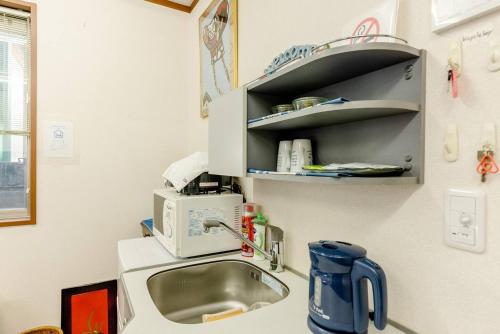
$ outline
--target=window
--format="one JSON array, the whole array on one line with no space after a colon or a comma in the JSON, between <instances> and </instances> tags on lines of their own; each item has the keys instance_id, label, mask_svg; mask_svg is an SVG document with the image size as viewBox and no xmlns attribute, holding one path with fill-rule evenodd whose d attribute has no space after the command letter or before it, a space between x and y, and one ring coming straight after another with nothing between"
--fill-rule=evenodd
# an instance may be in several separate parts
<instances>
[{"instance_id":1,"label":"window","mask_svg":"<svg viewBox=\"0 0 500 334\"><path fill-rule=\"evenodd\" d=\"M16 0L8 1L0 0L0 226L35 224L36 218L36 150L36 104L35 63L36 57L35 48L36 44L35 33L35 5Z\"/></svg>"}]
</instances>

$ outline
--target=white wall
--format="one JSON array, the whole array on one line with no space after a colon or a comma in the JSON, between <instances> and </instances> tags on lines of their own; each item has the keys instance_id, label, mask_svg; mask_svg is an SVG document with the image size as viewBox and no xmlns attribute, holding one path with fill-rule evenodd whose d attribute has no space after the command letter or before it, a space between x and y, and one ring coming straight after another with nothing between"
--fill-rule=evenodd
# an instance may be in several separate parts
<instances>
[{"instance_id":1,"label":"white wall","mask_svg":"<svg viewBox=\"0 0 500 334\"><path fill-rule=\"evenodd\" d=\"M369 256L381 264L386 271L389 289L389 317L421 333L434 334L489 333L498 331L497 319L500 296L500 290L497 280L500 274L500 197L499 176L492 177L482 186L475 171L475 151L478 147L483 122L494 122L500 125L499 100L500 74L487 73L488 45L482 42L474 46L466 45L464 52L465 71L460 83L460 99L452 100L446 92L446 61L449 43L467 32L490 27L495 28L493 39L500 43L500 12L464 25L438 36L431 32L430 1L401 0L399 35L409 40L412 46L428 49L426 180L424 186L327 186L248 181L248 196L263 205L272 222L286 230L287 264L307 274L309 267L307 242L322 239L344 240L359 244L368 249ZM291 45L329 40L340 36L342 25L366 4L376 4L377 0L274 0L239 1L239 67L240 85L259 76L274 56ZM485 254L478 255L447 248L442 243L443 193L449 187L486 190L488 197L488 245ZM207 121L198 118L198 71L196 65L192 70L189 86L193 86L189 122L198 131L189 137L189 150L206 148ZM456 122L460 130L460 160L452 165L442 160L442 142L446 124ZM198 64L197 17L210 1L203 0L191 18L191 48L196 48L191 63Z\"/></svg>"},{"instance_id":2,"label":"white wall","mask_svg":"<svg viewBox=\"0 0 500 334\"><path fill-rule=\"evenodd\" d=\"M184 143L187 116L184 102L186 93L185 67L187 14L174 11L139 0L39 0L38 120L41 126L44 120L66 120L74 122L77 133L77 157L69 161L56 162L44 158L40 152L38 168L38 225L30 227L0 228L0 333L12 334L34 326L60 323L60 289L116 278L117 269L116 242L120 239L140 236L138 221L152 215L152 190L161 185L161 174L166 166L184 155L187 147ZM41 148L42 140L40 130L39 142Z\"/></svg>"},{"instance_id":3,"label":"white wall","mask_svg":"<svg viewBox=\"0 0 500 334\"><path fill-rule=\"evenodd\" d=\"M137 221L151 215L151 190L159 185L163 168L186 153L206 148L207 121L199 119L199 94L198 17L210 0L202 0L193 14L189 15L136 0L39 0L39 120L68 120L74 122L77 130L77 157L69 162L55 162L39 156L38 225L31 227L1 228L0 234L0 333L16 333L22 329L46 323L59 324L60 289L113 278L116 271L116 240L139 235ZM427 179L424 186L385 187L339 187L248 181L248 196L263 205L273 224L283 226L287 234L287 260L289 265L305 273L309 266L307 242L319 239L348 240L367 247L370 256L385 268L389 282L390 317L422 333L495 333L500 293L496 279L500 274L499 181L497 176L481 186L474 171L474 155L483 122L492 121L500 124L500 114L496 113L500 75L486 72L487 45L481 44L464 48L465 69L460 100L453 101L447 96L444 70L448 44L465 32L486 26L494 27L496 40L500 42L500 12L437 36L430 32L430 1L402 0L400 34L415 46L428 49ZM377 0L248 0L240 2L239 68L240 84L256 78L276 54L293 44L325 41L339 36L342 24L365 4ZM488 194L488 248L484 255L475 255L446 248L441 242L442 198L444 190L451 186L485 189ZM444 126L455 121L461 130L461 158L456 164L445 163L440 156Z\"/></svg>"}]
</instances>

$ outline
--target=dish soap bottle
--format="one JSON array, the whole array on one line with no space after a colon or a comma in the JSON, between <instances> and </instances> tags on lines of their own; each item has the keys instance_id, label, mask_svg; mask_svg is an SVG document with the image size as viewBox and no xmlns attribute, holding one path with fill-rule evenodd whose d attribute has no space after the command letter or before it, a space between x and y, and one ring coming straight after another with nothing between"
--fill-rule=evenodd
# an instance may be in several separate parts
<instances>
[{"instance_id":1,"label":"dish soap bottle","mask_svg":"<svg viewBox=\"0 0 500 334\"><path fill-rule=\"evenodd\" d=\"M254 231L254 242L259 248L263 250L265 249L265 245L266 227L267 220L262 213L259 213L256 218L253 219ZM259 261L265 260L265 259L264 255L260 252L255 250L254 254L253 259Z\"/></svg>"}]
</instances>

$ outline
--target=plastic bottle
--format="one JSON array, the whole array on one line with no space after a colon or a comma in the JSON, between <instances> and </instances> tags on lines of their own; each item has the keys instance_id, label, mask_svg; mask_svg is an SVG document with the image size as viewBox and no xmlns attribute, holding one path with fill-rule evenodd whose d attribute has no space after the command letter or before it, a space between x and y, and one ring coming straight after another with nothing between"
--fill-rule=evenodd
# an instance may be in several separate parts
<instances>
[{"instance_id":1,"label":"plastic bottle","mask_svg":"<svg viewBox=\"0 0 500 334\"><path fill-rule=\"evenodd\" d=\"M255 241L254 242L257 246L263 250L265 249L265 245L266 227L267 220L262 213L259 213L256 218L253 219L254 231L254 237ZM265 260L265 259L264 255L260 252L256 251L254 253L253 259L259 261Z\"/></svg>"},{"instance_id":2,"label":"plastic bottle","mask_svg":"<svg viewBox=\"0 0 500 334\"><path fill-rule=\"evenodd\" d=\"M242 219L242 235L250 241L254 241L254 228L252 220L256 217L256 204L252 203L245 203L244 206L244 211ZM254 257L254 252L253 248L242 242L241 251L242 256L247 257Z\"/></svg>"}]
</instances>

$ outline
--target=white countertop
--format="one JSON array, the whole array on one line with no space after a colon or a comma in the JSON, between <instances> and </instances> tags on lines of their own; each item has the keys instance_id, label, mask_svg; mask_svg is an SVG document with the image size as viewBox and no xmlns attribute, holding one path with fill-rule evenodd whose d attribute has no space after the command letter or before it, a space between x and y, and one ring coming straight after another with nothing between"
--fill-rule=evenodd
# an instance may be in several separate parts
<instances>
[{"instance_id":1,"label":"white countertop","mask_svg":"<svg viewBox=\"0 0 500 334\"><path fill-rule=\"evenodd\" d=\"M126 272L143 268L164 265L170 265L170 264L182 262L182 259L177 259L172 255L160 244L156 238L153 237L149 238L141 238L122 240L118 241L119 274Z\"/></svg>"},{"instance_id":2,"label":"white countertop","mask_svg":"<svg viewBox=\"0 0 500 334\"><path fill-rule=\"evenodd\" d=\"M166 266L126 273L122 277L134 314L134 316L122 333L129 334L213 334L233 333L242 334L275 334L279 333L296 334L306 334L311 333L307 327L308 307L308 281L288 271L271 274L288 286L290 290L288 297L279 302L257 310L215 322L198 324L182 324L173 322L163 317L156 307L149 294L146 283L148 278L154 274L169 269L186 266L186 262ZM219 260L241 260L249 262L267 271L268 261L255 261L244 258L238 254L199 260L190 262L189 264L211 262ZM377 331L371 322L368 333L404 334L389 324L384 331Z\"/></svg>"}]
</instances>

